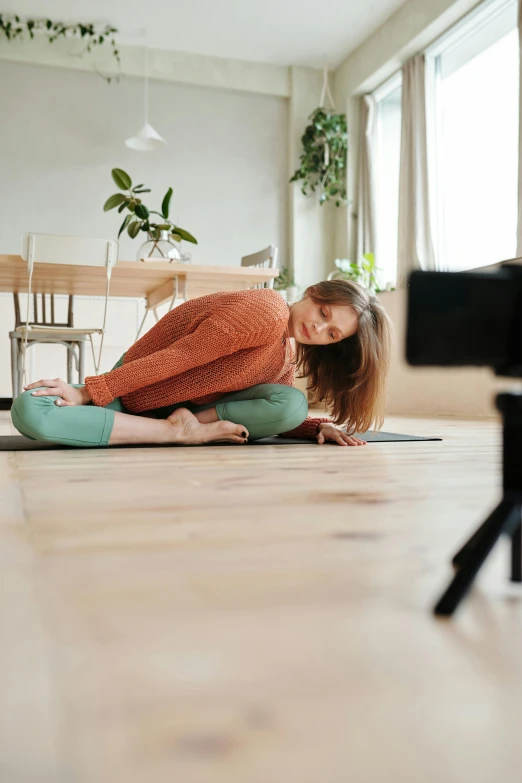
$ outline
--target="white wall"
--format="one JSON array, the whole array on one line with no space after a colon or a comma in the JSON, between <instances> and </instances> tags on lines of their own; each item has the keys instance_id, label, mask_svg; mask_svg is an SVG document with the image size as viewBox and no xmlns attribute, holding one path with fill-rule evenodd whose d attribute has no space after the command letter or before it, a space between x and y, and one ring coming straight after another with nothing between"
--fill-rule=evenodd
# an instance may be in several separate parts
<instances>
[{"instance_id":1,"label":"white wall","mask_svg":"<svg viewBox=\"0 0 522 783\"><path fill-rule=\"evenodd\" d=\"M102 213L103 202L115 189L109 171L116 166L129 171L135 183L144 182L154 190L146 202L158 210L169 184L174 188L172 217L199 239L199 246L191 248L194 262L214 264L237 264L241 256L271 243L279 245L281 264L287 261L287 100L278 97L153 81L150 85L151 122L168 141L168 147L152 153L140 153L125 148L124 139L136 133L143 122L142 80L126 77L118 84L107 85L98 74L0 61L0 104L3 110L0 125L0 178L3 197L0 218L1 252L19 252L21 234L27 230L54 233L115 237L120 223L118 212ZM122 240L120 258L133 259L144 234L133 241L128 238Z\"/></svg>"},{"instance_id":2,"label":"white wall","mask_svg":"<svg viewBox=\"0 0 522 783\"><path fill-rule=\"evenodd\" d=\"M288 100L282 97L157 81L150 83L151 122L168 141L168 147L153 153L137 153L125 147L124 140L137 132L143 120L143 81L127 76L118 84L107 85L96 73L0 61L0 189L0 253L19 253L21 236L25 231L116 237L121 220L116 210L104 214L103 203L116 189L109 172L116 166L129 171L135 183L144 182L154 190L145 203L158 210L168 186L174 187L171 216L200 240L198 246L186 245L196 263L231 265L240 263L240 257L272 243L280 247L280 264L288 263L287 223L288 211ZM134 340L142 304L135 301L111 300L102 370L107 370ZM31 351L28 367L28 378L65 376L65 347L40 346ZM0 396L10 396L9 332L14 320L11 294L0 294ZM75 308L77 326L101 325L100 301L78 297ZM119 258L132 260L145 237L144 233L134 240L122 236ZM94 370L88 357L87 374Z\"/></svg>"},{"instance_id":3,"label":"white wall","mask_svg":"<svg viewBox=\"0 0 522 783\"><path fill-rule=\"evenodd\" d=\"M303 288L326 278L327 274L334 268L332 221L332 214L336 208L331 203L320 206L318 195L303 196L301 192L302 181L299 181L289 188L290 214L289 218L291 265L294 271L297 284ZM290 71L289 152L289 162L288 179L292 176L299 166L302 149L301 138L306 127L309 123L309 117L319 104L323 81L322 73L314 69L293 66Z\"/></svg>"}]
</instances>

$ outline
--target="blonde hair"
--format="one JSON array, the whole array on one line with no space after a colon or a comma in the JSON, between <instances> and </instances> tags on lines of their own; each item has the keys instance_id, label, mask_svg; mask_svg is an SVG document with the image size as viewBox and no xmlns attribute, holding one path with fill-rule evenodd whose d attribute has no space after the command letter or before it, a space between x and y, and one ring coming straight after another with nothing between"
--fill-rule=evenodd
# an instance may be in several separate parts
<instances>
[{"instance_id":1,"label":"blonde hair","mask_svg":"<svg viewBox=\"0 0 522 783\"><path fill-rule=\"evenodd\" d=\"M362 286L352 281L342 280L331 280L321 282L306 289L302 298L310 297L316 304L335 305L349 305L356 311L358 318L358 328L355 334L338 342L327 345L315 345L297 344L296 364L301 377L308 377L307 389L314 395L316 401L325 403L336 424L346 425L348 432L365 432L374 424L377 430L383 425L386 394L386 384L390 361L392 332L391 321L378 298L370 293Z\"/></svg>"}]
</instances>

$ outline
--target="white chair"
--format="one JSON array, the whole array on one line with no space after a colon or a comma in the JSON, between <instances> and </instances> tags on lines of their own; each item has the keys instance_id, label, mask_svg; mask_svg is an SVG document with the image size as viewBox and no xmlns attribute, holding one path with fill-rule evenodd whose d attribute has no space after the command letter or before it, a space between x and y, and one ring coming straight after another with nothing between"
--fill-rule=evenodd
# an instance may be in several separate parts
<instances>
[{"instance_id":1,"label":"white chair","mask_svg":"<svg viewBox=\"0 0 522 783\"><path fill-rule=\"evenodd\" d=\"M75 359L80 383L84 382L84 346L88 339L91 344L95 373L99 372L105 331L111 274L118 258L118 242L114 240L96 239L40 234L28 234L23 237L22 258L28 263L28 287L27 304L25 321L21 320L18 297L15 293L15 330L10 333L12 374L13 398L21 392L24 380L26 355L28 347L41 343L61 343L68 349L68 382L71 382L73 357ZM32 279L35 263L106 267L106 288L103 321L101 328L77 328L73 326L73 298L69 296L69 302L67 323L56 324L54 313L54 296L50 301L50 316L48 320L45 304L45 295L41 294L41 307L42 319L38 318L38 300L36 295L32 293ZM94 334L102 335L97 359L95 353L93 339ZM30 318L31 299L33 303L33 318Z\"/></svg>"},{"instance_id":2,"label":"white chair","mask_svg":"<svg viewBox=\"0 0 522 783\"><path fill-rule=\"evenodd\" d=\"M278 248L270 244L268 247L256 253L242 257L241 262L241 267L252 266L260 268L276 268L278 252ZM264 284L261 283L253 287L256 288L273 288L274 283L274 279L272 278Z\"/></svg>"}]
</instances>

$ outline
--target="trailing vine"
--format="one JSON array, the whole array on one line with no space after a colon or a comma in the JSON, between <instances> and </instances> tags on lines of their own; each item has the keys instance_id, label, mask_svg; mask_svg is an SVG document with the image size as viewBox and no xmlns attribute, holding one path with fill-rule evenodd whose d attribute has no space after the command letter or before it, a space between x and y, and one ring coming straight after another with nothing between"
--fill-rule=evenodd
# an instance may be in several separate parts
<instances>
[{"instance_id":1,"label":"trailing vine","mask_svg":"<svg viewBox=\"0 0 522 783\"><path fill-rule=\"evenodd\" d=\"M61 38L75 38L86 42L85 48L80 54L92 52L94 47L98 47L106 43L110 46L112 54L117 63L118 71L116 77L102 75L109 84L115 78L119 80L121 69L120 53L114 36L119 30L109 25L99 29L92 24L66 24L62 22L54 22L49 19L23 19L17 15L11 14L0 14L0 29L8 40L23 39L27 37L34 39L36 34L42 34L46 36L50 44Z\"/></svg>"},{"instance_id":2,"label":"trailing vine","mask_svg":"<svg viewBox=\"0 0 522 783\"><path fill-rule=\"evenodd\" d=\"M319 201L321 205L334 198L336 206L347 205L346 180L346 166L348 142L346 115L328 112L321 106L310 115L310 122L301 138L302 148L299 167L289 182L302 180L301 191L306 196L318 190L320 194Z\"/></svg>"}]
</instances>

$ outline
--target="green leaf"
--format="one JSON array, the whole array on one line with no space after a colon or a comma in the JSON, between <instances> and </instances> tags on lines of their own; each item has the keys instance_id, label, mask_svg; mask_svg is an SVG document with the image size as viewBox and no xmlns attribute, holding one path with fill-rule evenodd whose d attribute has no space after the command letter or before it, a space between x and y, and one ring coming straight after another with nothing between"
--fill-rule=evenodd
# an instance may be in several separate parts
<instances>
[{"instance_id":1,"label":"green leaf","mask_svg":"<svg viewBox=\"0 0 522 783\"><path fill-rule=\"evenodd\" d=\"M132 190L135 191L139 188L142 188L143 187L143 183L142 183L140 184L139 184L133 187Z\"/></svg>"},{"instance_id":2,"label":"green leaf","mask_svg":"<svg viewBox=\"0 0 522 783\"><path fill-rule=\"evenodd\" d=\"M129 190L132 185L132 181L129 175L124 171L120 169L114 168L111 173L114 181L119 188L123 190Z\"/></svg>"},{"instance_id":3,"label":"green leaf","mask_svg":"<svg viewBox=\"0 0 522 783\"><path fill-rule=\"evenodd\" d=\"M169 215L170 200L173 192L173 190L170 186L163 200L161 209L162 215L165 219L168 219Z\"/></svg>"},{"instance_id":4,"label":"green leaf","mask_svg":"<svg viewBox=\"0 0 522 783\"><path fill-rule=\"evenodd\" d=\"M118 209L118 212L121 213L129 203L129 200L125 200L120 206Z\"/></svg>"},{"instance_id":5,"label":"green leaf","mask_svg":"<svg viewBox=\"0 0 522 783\"><path fill-rule=\"evenodd\" d=\"M128 214L125 218L119 230L118 236L118 240L125 229L132 218L132 214Z\"/></svg>"},{"instance_id":6,"label":"green leaf","mask_svg":"<svg viewBox=\"0 0 522 783\"><path fill-rule=\"evenodd\" d=\"M137 194L138 193L142 193L151 192L151 189L146 188L142 188L140 189L134 188L132 192Z\"/></svg>"},{"instance_id":7,"label":"green leaf","mask_svg":"<svg viewBox=\"0 0 522 783\"><path fill-rule=\"evenodd\" d=\"M135 210L135 214L140 218L144 220L147 220L149 216L149 211L146 206L141 203L140 203L136 205Z\"/></svg>"},{"instance_id":8,"label":"green leaf","mask_svg":"<svg viewBox=\"0 0 522 783\"><path fill-rule=\"evenodd\" d=\"M138 234L142 224L142 221L134 221L130 223L129 223L127 227L127 232L130 237L134 239L137 235Z\"/></svg>"},{"instance_id":9,"label":"green leaf","mask_svg":"<svg viewBox=\"0 0 522 783\"><path fill-rule=\"evenodd\" d=\"M184 240L190 242L194 244L198 244L196 239L190 233L183 229L176 226L172 228L172 233L180 236Z\"/></svg>"},{"instance_id":10,"label":"green leaf","mask_svg":"<svg viewBox=\"0 0 522 783\"><path fill-rule=\"evenodd\" d=\"M105 212L110 210L121 204L126 200L125 194L117 193L108 198L104 205L103 209Z\"/></svg>"}]
</instances>

